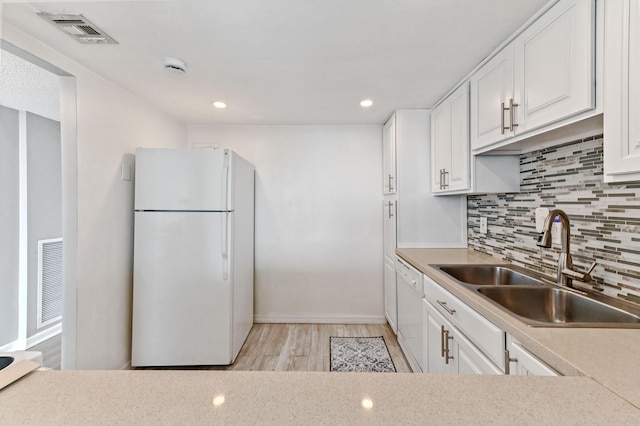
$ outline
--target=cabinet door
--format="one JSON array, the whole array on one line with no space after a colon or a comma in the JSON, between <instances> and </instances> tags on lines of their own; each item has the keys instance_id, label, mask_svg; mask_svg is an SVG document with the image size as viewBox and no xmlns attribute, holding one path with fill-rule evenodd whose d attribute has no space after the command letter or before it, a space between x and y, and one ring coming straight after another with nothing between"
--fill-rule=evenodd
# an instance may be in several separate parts
<instances>
[{"instance_id":1,"label":"cabinet door","mask_svg":"<svg viewBox=\"0 0 640 426\"><path fill-rule=\"evenodd\" d=\"M508 122L508 117L502 107L502 103L508 106L509 100L513 98L514 72L513 46L510 44L478 70L470 79L470 85L471 93L470 100L471 149L476 150L490 145L512 136L513 132L503 129Z\"/></svg>"},{"instance_id":2,"label":"cabinet door","mask_svg":"<svg viewBox=\"0 0 640 426\"><path fill-rule=\"evenodd\" d=\"M396 194L396 132L395 115L388 120L383 129L383 180L384 178L383 191L384 194Z\"/></svg>"},{"instance_id":3,"label":"cabinet door","mask_svg":"<svg viewBox=\"0 0 640 426\"><path fill-rule=\"evenodd\" d=\"M384 301L385 315L389 324L393 331L393 332L397 334L397 309L396 278L396 274L393 262L389 263L385 257L384 276Z\"/></svg>"},{"instance_id":4,"label":"cabinet door","mask_svg":"<svg viewBox=\"0 0 640 426\"><path fill-rule=\"evenodd\" d=\"M457 329L452 329L450 332L453 338L449 343L449 347L453 354L457 372L459 374L492 374L501 375L504 373L495 365Z\"/></svg>"},{"instance_id":5,"label":"cabinet door","mask_svg":"<svg viewBox=\"0 0 640 426\"><path fill-rule=\"evenodd\" d=\"M508 335L507 338L507 347L509 359L509 375L523 375L546 376L560 376L557 372L543 362L530 352L523 347L519 342Z\"/></svg>"},{"instance_id":6,"label":"cabinet door","mask_svg":"<svg viewBox=\"0 0 640 426\"><path fill-rule=\"evenodd\" d=\"M384 217L383 224L383 232L384 254L386 260L393 264L396 257L395 249L396 251L397 235L396 226L397 222L396 211L396 200L385 200L384 203L383 213Z\"/></svg>"},{"instance_id":7,"label":"cabinet door","mask_svg":"<svg viewBox=\"0 0 640 426\"><path fill-rule=\"evenodd\" d=\"M595 30L594 0L563 0L546 13L514 40L515 64L515 100L516 133L522 133L593 108L595 100L594 94L595 52L594 38Z\"/></svg>"},{"instance_id":8,"label":"cabinet door","mask_svg":"<svg viewBox=\"0 0 640 426\"><path fill-rule=\"evenodd\" d=\"M457 191L470 189L469 150L469 86L466 82L432 111L432 192L438 192Z\"/></svg>"},{"instance_id":9,"label":"cabinet door","mask_svg":"<svg viewBox=\"0 0 640 426\"><path fill-rule=\"evenodd\" d=\"M452 138L451 105L450 99L448 98L432 111L432 121L431 130L432 134L431 147L432 158L431 173L432 177L431 186L433 192L442 192L445 190L444 185L444 170L450 168L451 160L451 142Z\"/></svg>"},{"instance_id":10,"label":"cabinet door","mask_svg":"<svg viewBox=\"0 0 640 426\"><path fill-rule=\"evenodd\" d=\"M470 148L469 135L469 89L468 82L453 93L450 100L451 108L451 145L448 172L445 176L448 185L447 189L453 191L470 189L470 178L469 155Z\"/></svg>"},{"instance_id":11,"label":"cabinet door","mask_svg":"<svg viewBox=\"0 0 640 426\"><path fill-rule=\"evenodd\" d=\"M604 151L604 178L606 182L640 180L640 108L640 0L605 1L605 58Z\"/></svg>"},{"instance_id":12,"label":"cabinet door","mask_svg":"<svg viewBox=\"0 0 640 426\"><path fill-rule=\"evenodd\" d=\"M385 314L390 325L394 332L397 333L397 310L396 279L395 262L396 256L395 252L396 248L396 200L385 200L383 210L384 219L383 224L384 263L384 298Z\"/></svg>"},{"instance_id":13,"label":"cabinet door","mask_svg":"<svg viewBox=\"0 0 640 426\"><path fill-rule=\"evenodd\" d=\"M450 359L447 363L445 358L446 337L445 332L446 328L445 324L449 324L431 305L428 301L423 300L423 327L425 334L423 341L423 363L424 371L433 374L450 374L454 373L453 364Z\"/></svg>"}]
</instances>

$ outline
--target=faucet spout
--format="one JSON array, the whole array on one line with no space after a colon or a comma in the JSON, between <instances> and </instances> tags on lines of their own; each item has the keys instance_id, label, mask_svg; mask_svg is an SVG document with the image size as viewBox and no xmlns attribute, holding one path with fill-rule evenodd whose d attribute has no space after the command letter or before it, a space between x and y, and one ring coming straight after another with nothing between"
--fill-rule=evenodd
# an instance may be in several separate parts
<instances>
[{"instance_id":1,"label":"faucet spout","mask_svg":"<svg viewBox=\"0 0 640 426\"><path fill-rule=\"evenodd\" d=\"M540 235L537 244L539 247L550 248L552 243L552 238L551 233L553 224L556 217L560 217L562 226L561 235L561 252L558 260L557 283L572 288L572 277L562 271L569 270L573 270L573 265L570 253L570 222L568 217L564 211L559 209L554 209L549 214L545 220L543 227L543 231Z\"/></svg>"}]
</instances>

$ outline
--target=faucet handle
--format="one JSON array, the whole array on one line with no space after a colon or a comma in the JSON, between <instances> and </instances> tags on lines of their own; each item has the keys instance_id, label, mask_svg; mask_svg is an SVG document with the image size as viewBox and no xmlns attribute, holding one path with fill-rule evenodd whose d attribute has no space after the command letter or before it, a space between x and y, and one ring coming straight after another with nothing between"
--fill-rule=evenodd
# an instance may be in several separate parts
<instances>
[{"instance_id":1,"label":"faucet handle","mask_svg":"<svg viewBox=\"0 0 640 426\"><path fill-rule=\"evenodd\" d=\"M568 278L586 283L590 283L594 280L591 276L591 272L594 270L597 265L597 261L594 261L585 273L580 272L571 268L564 268L561 273Z\"/></svg>"}]
</instances>

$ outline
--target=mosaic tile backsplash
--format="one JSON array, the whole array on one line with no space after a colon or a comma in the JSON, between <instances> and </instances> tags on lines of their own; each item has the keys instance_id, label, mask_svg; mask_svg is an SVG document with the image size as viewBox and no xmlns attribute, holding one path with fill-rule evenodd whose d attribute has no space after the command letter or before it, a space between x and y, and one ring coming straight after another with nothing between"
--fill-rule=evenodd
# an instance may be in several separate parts
<instances>
[{"instance_id":1,"label":"mosaic tile backsplash","mask_svg":"<svg viewBox=\"0 0 640 426\"><path fill-rule=\"evenodd\" d=\"M575 269L584 270L595 260L599 263L592 275L595 281L592 287L612 296L621 297L640 304L640 181L623 184L608 184L603 182L603 137L601 135L561 146L523 154L520 159L521 193L474 195L468 197L468 239L469 247L555 278L560 244L554 244L550 250L536 247L537 237L534 213L536 207L559 208L566 212L570 220L570 249ZM488 231L486 235L479 234L480 216L488 217Z\"/></svg>"}]
</instances>

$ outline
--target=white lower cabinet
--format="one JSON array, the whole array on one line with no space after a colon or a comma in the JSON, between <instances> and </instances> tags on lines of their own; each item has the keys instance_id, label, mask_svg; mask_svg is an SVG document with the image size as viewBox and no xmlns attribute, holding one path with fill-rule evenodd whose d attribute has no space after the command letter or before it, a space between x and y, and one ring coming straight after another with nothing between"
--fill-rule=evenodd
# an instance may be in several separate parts
<instances>
[{"instance_id":1,"label":"white lower cabinet","mask_svg":"<svg viewBox=\"0 0 640 426\"><path fill-rule=\"evenodd\" d=\"M429 301L423 298L423 319L425 334L423 351L424 355L423 367L426 372L433 374L504 374L501 370L495 365L468 339L441 314L437 310Z\"/></svg>"},{"instance_id":2,"label":"white lower cabinet","mask_svg":"<svg viewBox=\"0 0 640 426\"><path fill-rule=\"evenodd\" d=\"M561 374L558 373L522 346L518 341L514 339L511 335L507 334L507 341L506 358L508 358L507 367L507 374L514 375L554 376L558 376Z\"/></svg>"}]
</instances>

